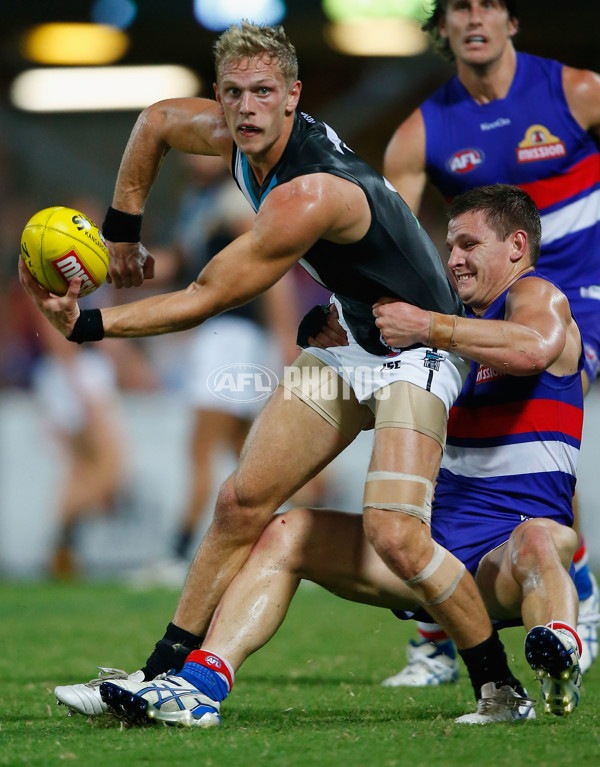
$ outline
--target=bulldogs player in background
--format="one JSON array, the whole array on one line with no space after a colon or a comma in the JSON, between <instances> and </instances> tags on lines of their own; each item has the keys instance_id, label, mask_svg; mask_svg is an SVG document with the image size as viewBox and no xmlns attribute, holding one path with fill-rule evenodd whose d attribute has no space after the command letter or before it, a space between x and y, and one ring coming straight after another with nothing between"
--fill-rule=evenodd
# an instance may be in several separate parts
<instances>
[{"instance_id":1,"label":"bulldogs player in background","mask_svg":"<svg viewBox=\"0 0 600 767\"><path fill-rule=\"evenodd\" d=\"M20 266L21 282L45 316L69 339L76 342L157 335L193 328L213 316L257 297L299 262L335 295L337 307L349 330L350 345L330 352L318 349L300 356L285 386L278 387L255 422L241 456L239 467L221 487L212 523L191 565L174 618L140 672L146 680L183 665L188 654L203 641L218 603L274 513L295 492L333 460L375 416L374 448L365 486L363 519L366 537L382 559L454 639L468 665L475 691L491 681L519 689L471 574L458 559L432 540L429 524L433 486L441 462L449 409L461 390L469 366L460 357L439 347L451 340L455 322L465 309L445 274L437 250L391 184L353 153L330 127L296 110L301 92L295 51L282 29L243 23L229 28L216 42L216 99L173 99L146 108L136 123L122 159L112 205L102 228L112 254L111 277L116 286L138 284L152 272L152 262L139 241L143 207L168 150L221 156L257 214L253 227L215 255L189 288L102 310L80 311L76 301L79 285L74 279L65 297L51 296ZM432 328L426 343L401 352L382 343L372 310L372 304L385 294L432 312ZM315 365L327 391L313 385ZM402 355L402 364L390 368L390 354ZM212 712L192 711L198 723ZM206 674L198 665L198 685ZM338 397L330 399L333 384Z\"/></svg>"},{"instance_id":2,"label":"bulldogs player in background","mask_svg":"<svg viewBox=\"0 0 600 767\"><path fill-rule=\"evenodd\" d=\"M543 234L538 271L558 285L568 298L582 335L585 353L584 392L597 376L600 351L600 209L598 202L600 179L600 76L514 50L512 39L518 29L517 0L437 0L424 27L443 56L456 62L457 73L400 125L386 150L383 173L417 214L427 178L448 201L471 187L496 183L515 184L530 193L541 213ZM440 628L419 623L420 643L412 642L407 652L409 663L400 673L384 681L388 686L422 686L456 681L459 669L452 644ZM575 556L575 581L580 601L578 629L584 647L582 670L587 672L598 653L599 594L595 578L588 569L585 543L582 538Z\"/></svg>"}]
</instances>

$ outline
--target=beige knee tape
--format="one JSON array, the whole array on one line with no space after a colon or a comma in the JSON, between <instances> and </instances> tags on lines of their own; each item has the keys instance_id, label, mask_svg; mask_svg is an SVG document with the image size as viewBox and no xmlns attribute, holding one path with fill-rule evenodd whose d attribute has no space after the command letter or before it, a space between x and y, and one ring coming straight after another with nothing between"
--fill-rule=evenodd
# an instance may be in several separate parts
<instances>
[{"instance_id":1,"label":"beige knee tape","mask_svg":"<svg viewBox=\"0 0 600 767\"><path fill-rule=\"evenodd\" d=\"M367 405L359 403L353 391L336 370L308 352L304 350L291 366L286 367L281 386L288 392L296 396L318 413L351 442L372 419L372 412Z\"/></svg>"},{"instance_id":2,"label":"beige knee tape","mask_svg":"<svg viewBox=\"0 0 600 767\"><path fill-rule=\"evenodd\" d=\"M434 553L428 565L417 575L405 581L420 602L425 606L440 604L448 599L454 592L465 571L465 565L444 548L434 541Z\"/></svg>"},{"instance_id":3,"label":"beige knee tape","mask_svg":"<svg viewBox=\"0 0 600 767\"><path fill-rule=\"evenodd\" d=\"M375 411L376 419L375 428L390 427L404 428L419 432L435 439L444 448L446 439L447 423L448 416L445 405L438 397L414 384L404 381L397 381L389 385L389 395L384 399L376 399Z\"/></svg>"},{"instance_id":4,"label":"beige knee tape","mask_svg":"<svg viewBox=\"0 0 600 767\"><path fill-rule=\"evenodd\" d=\"M433 484L425 478L415 475L397 472L373 471L367 474L364 492L363 510L371 507L386 510L401 512L419 518L429 526L431 519L431 506L433 491Z\"/></svg>"}]
</instances>

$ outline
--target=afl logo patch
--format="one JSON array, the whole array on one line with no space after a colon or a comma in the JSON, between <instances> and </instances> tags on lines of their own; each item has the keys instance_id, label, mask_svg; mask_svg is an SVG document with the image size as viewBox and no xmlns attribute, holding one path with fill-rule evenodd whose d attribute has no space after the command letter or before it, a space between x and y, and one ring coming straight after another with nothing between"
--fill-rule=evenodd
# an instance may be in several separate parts
<instances>
[{"instance_id":1,"label":"afl logo patch","mask_svg":"<svg viewBox=\"0 0 600 767\"><path fill-rule=\"evenodd\" d=\"M448 159L447 164L448 170L452 173L466 173L475 169L484 162L485 156L482 150L475 148L466 148L457 152Z\"/></svg>"},{"instance_id":2,"label":"afl logo patch","mask_svg":"<svg viewBox=\"0 0 600 767\"><path fill-rule=\"evenodd\" d=\"M558 137L553 135L545 126L537 124L529 127L526 132L524 139L520 142L516 151L518 162L523 163L566 156L567 152L564 142Z\"/></svg>"}]
</instances>

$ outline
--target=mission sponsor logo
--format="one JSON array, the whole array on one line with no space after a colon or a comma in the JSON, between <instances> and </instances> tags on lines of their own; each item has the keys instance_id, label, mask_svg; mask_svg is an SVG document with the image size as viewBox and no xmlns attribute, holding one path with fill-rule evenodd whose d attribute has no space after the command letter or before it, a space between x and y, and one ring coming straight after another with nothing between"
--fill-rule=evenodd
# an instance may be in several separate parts
<instances>
[{"instance_id":1,"label":"mission sponsor logo","mask_svg":"<svg viewBox=\"0 0 600 767\"><path fill-rule=\"evenodd\" d=\"M450 157L447 162L447 167L450 172L460 174L466 173L475 169L484 162L485 156L482 150L475 148L466 148L457 152Z\"/></svg>"},{"instance_id":2,"label":"mission sponsor logo","mask_svg":"<svg viewBox=\"0 0 600 767\"><path fill-rule=\"evenodd\" d=\"M476 385L488 382L505 377L506 374L491 367L481 365L477 373L476 380Z\"/></svg>"},{"instance_id":3,"label":"mission sponsor logo","mask_svg":"<svg viewBox=\"0 0 600 767\"><path fill-rule=\"evenodd\" d=\"M52 265L57 272L68 282L79 276L82 280L79 296L84 296L95 290L97 286L92 277L74 249L68 253L52 261Z\"/></svg>"},{"instance_id":4,"label":"mission sponsor logo","mask_svg":"<svg viewBox=\"0 0 600 767\"><path fill-rule=\"evenodd\" d=\"M519 163L526 163L566 156L567 151L564 142L558 137L553 135L544 125L532 125L527 130L524 138L519 144L517 150L517 158Z\"/></svg>"}]
</instances>

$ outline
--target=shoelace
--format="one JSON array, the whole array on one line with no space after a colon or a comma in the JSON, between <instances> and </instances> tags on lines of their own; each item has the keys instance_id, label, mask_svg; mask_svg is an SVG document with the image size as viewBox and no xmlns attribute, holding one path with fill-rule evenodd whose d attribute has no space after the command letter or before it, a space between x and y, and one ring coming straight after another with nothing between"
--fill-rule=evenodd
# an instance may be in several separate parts
<instances>
[{"instance_id":1,"label":"shoelace","mask_svg":"<svg viewBox=\"0 0 600 767\"><path fill-rule=\"evenodd\" d=\"M482 698L477 702L477 713L482 714L492 713L500 707L506 707L510 710L517 710L523 707L532 708L537 702L537 700L518 695L512 688L505 686L494 692L490 697Z\"/></svg>"},{"instance_id":2,"label":"shoelace","mask_svg":"<svg viewBox=\"0 0 600 767\"><path fill-rule=\"evenodd\" d=\"M100 673L99 677L93 679L86 683L86 686L93 687L97 686L106 681L113 679L127 679L129 675L126 671L107 667L98 667Z\"/></svg>"}]
</instances>

